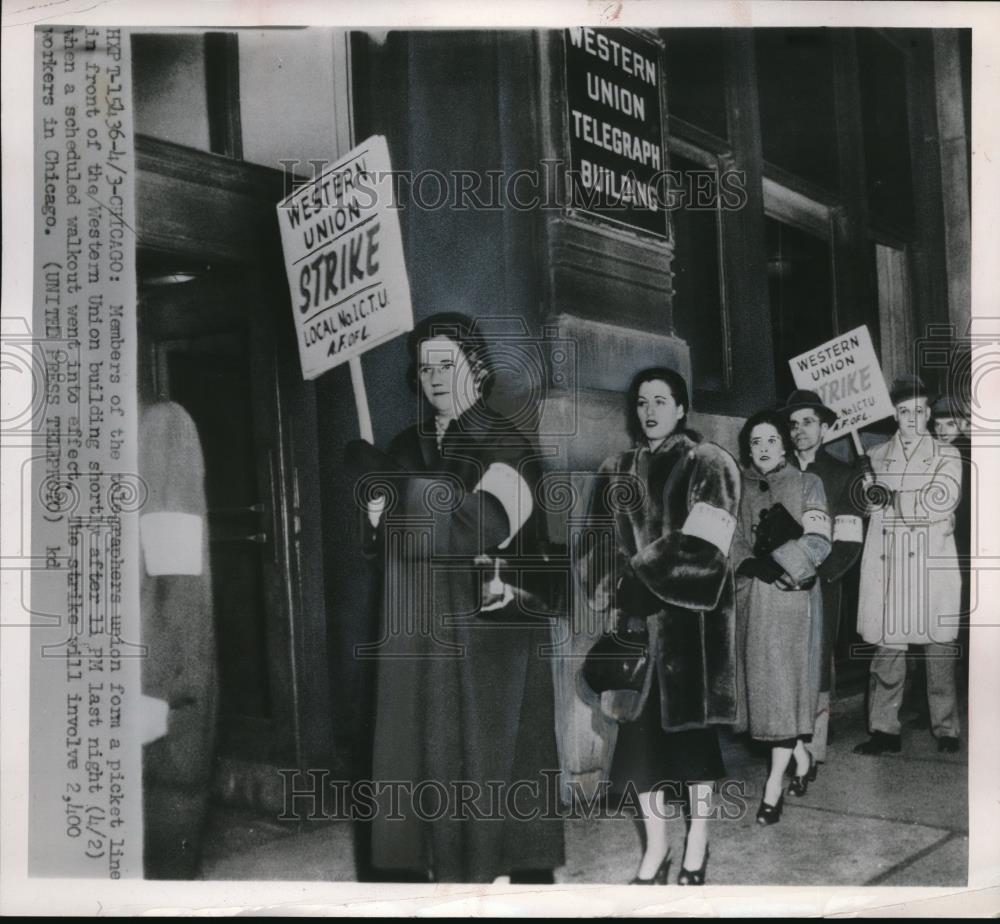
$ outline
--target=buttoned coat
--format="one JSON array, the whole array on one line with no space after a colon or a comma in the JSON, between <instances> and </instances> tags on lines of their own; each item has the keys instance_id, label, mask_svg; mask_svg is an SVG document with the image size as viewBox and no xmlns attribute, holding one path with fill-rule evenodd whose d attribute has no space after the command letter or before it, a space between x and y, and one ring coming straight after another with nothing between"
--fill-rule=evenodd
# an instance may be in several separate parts
<instances>
[{"instance_id":1,"label":"buttoned coat","mask_svg":"<svg viewBox=\"0 0 1000 924\"><path fill-rule=\"evenodd\" d=\"M748 730L757 740L780 741L813 732L819 682L822 641L823 601L820 583L814 583L810 589L783 590L777 583L769 584L756 577L740 575L737 585L737 626L739 711L736 730ZM743 469L743 490L732 555L737 566L753 554L761 513L779 503L803 528L803 535L776 548L770 556L796 586L813 578L830 551L830 523L824 487L819 477L786 464L764 475L752 467Z\"/></svg>"},{"instance_id":2,"label":"buttoned coat","mask_svg":"<svg viewBox=\"0 0 1000 924\"><path fill-rule=\"evenodd\" d=\"M373 865L384 869L430 871L438 882L487 882L514 869L552 869L564 863L562 827L543 814L554 798L548 790L557 769L551 668L543 647L551 641L548 623L527 616L519 601L483 619L483 579L495 572L478 563L481 553L499 548L511 526L499 501L485 491L472 490L491 464L499 461L515 469L534 492L538 476L532 440L512 426L472 411L452 423L438 448L434 434L413 426L392 440L387 455L406 472L393 477L394 496L372 538L384 570L380 642L358 656L377 660L373 777L376 782L402 781L414 787L401 792L394 808L388 789L380 795L371 833ZM537 506L504 554L537 552L543 523ZM495 802L517 788L517 815ZM499 572L521 601L517 573ZM431 785L448 796L443 812Z\"/></svg>"},{"instance_id":3,"label":"buttoned coat","mask_svg":"<svg viewBox=\"0 0 1000 924\"><path fill-rule=\"evenodd\" d=\"M687 432L671 434L653 453L644 446L609 458L602 464L589 508L592 539L604 523L610 532L610 549L599 542L579 550L577 569L590 606L607 616L612 628L620 616L615 595L617 580L630 566L638 578L662 601L662 609L648 617L650 643L661 700L662 726L666 732L732 722L735 716L735 602L733 569L728 555L739 502L739 470L732 456L715 444L697 441ZM604 693L601 708L618 721L632 721L640 714L652 687L652 670L641 695Z\"/></svg>"},{"instance_id":4,"label":"buttoned coat","mask_svg":"<svg viewBox=\"0 0 1000 924\"><path fill-rule=\"evenodd\" d=\"M896 493L890 507L872 512L862 558L857 629L864 642L899 649L907 645L950 642L957 638L961 595L961 581L955 541L953 515L961 499L962 461L958 450L925 434L906 455L898 434L868 451L877 484Z\"/></svg>"}]
</instances>

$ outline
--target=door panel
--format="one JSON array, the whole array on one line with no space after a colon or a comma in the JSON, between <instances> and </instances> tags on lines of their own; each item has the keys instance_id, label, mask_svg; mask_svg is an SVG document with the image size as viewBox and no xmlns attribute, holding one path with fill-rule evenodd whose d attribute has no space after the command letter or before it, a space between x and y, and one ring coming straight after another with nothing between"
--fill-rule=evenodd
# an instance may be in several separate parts
<instances>
[{"instance_id":1,"label":"door panel","mask_svg":"<svg viewBox=\"0 0 1000 924\"><path fill-rule=\"evenodd\" d=\"M274 458L278 443L274 343L266 313L256 310L246 269L215 266L198 271L186 282L152 286L143 291L142 312L157 399L181 403L197 425L205 461L209 540L220 689L220 746L225 753L256 757L294 753L292 712L295 691L290 687L288 614L280 510L282 503Z\"/></svg>"},{"instance_id":2,"label":"door panel","mask_svg":"<svg viewBox=\"0 0 1000 924\"><path fill-rule=\"evenodd\" d=\"M186 341L182 349L175 343L165 344L167 374L166 395L186 408L197 425L206 461L206 488L220 677L220 710L223 717L244 715L272 719L266 650L266 618L260 557L275 538L267 522L268 503L264 501L257 477L249 383L249 366L245 342L234 336L222 344L230 349L204 349L199 341Z\"/></svg>"}]
</instances>

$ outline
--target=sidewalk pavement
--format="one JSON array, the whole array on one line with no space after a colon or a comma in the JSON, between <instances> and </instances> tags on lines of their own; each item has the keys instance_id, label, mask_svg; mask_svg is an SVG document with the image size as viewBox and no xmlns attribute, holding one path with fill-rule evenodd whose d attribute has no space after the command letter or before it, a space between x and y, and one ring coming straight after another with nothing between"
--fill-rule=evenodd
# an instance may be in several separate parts
<instances>
[{"instance_id":1,"label":"sidewalk pavement","mask_svg":"<svg viewBox=\"0 0 1000 924\"><path fill-rule=\"evenodd\" d=\"M968 847L967 738L963 736L961 752L954 755L939 754L930 732L904 729L902 753L873 757L852 755L853 745L867 737L860 699L837 703L827 761L804 797L786 796L781 822L766 829L754 823L766 771L766 756L725 733L722 738L729 779L746 780L747 812L738 820L720 820L711 824L711 855L707 875L709 884L955 886L966 884ZM347 821L284 823L220 806L212 811L203 856L203 879L250 880L354 881L353 828ZM556 882L625 884L635 873L640 853L638 827L630 818L596 818L565 821L567 863L555 871ZM668 822L674 862L670 878L673 883L683 853L684 825L680 818Z\"/></svg>"}]
</instances>

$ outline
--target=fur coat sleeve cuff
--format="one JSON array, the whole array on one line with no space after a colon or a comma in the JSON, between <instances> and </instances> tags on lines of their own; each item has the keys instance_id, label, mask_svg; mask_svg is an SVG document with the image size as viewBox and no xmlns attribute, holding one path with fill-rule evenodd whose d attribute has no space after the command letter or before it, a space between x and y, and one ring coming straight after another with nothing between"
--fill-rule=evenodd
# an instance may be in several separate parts
<instances>
[{"instance_id":1,"label":"fur coat sleeve cuff","mask_svg":"<svg viewBox=\"0 0 1000 924\"><path fill-rule=\"evenodd\" d=\"M694 452L692 473L687 494L687 513L684 521L670 524L664 535L637 552L631 559L632 568L651 591L668 604L694 610L711 611L717 606L730 571L729 553L735 528L740 488L739 473L735 463L726 452L710 444L701 444Z\"/></svg>"}]
</instances>

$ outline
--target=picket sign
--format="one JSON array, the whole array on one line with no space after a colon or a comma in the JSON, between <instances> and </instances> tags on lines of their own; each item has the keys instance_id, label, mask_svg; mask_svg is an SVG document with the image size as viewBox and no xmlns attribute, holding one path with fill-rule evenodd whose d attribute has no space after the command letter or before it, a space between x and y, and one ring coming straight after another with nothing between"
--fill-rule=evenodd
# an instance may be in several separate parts
<instances>
[{"instance_id":1,"label":"picket sign","mask_svg":"<svg viewBox=\"0 0 1000 924\"><path fill-rule=\"evenodd\" d=\"M861 325L789 360L794 381L798 388L816 392L824 404L838 415L827 431L824 442L829 442L849 434L860 458L864 453L858 433L861 428L893 414L894 410L867 325Z\"/></svg>"},{"instance_id":2,"label":"picket sign","mask_svg":"<svg viewBox=\"0 0 1000 924\"><path fill-rule=\"evenodd\" d=\"M397 211L392 196L392 173L385 136L371 136L278 202L277 212L303 378L311 380L343 363L348 362L362 439L374 442L360 356L369 350L413 329L413 315Z\"/></svg>"}]
</instances>

